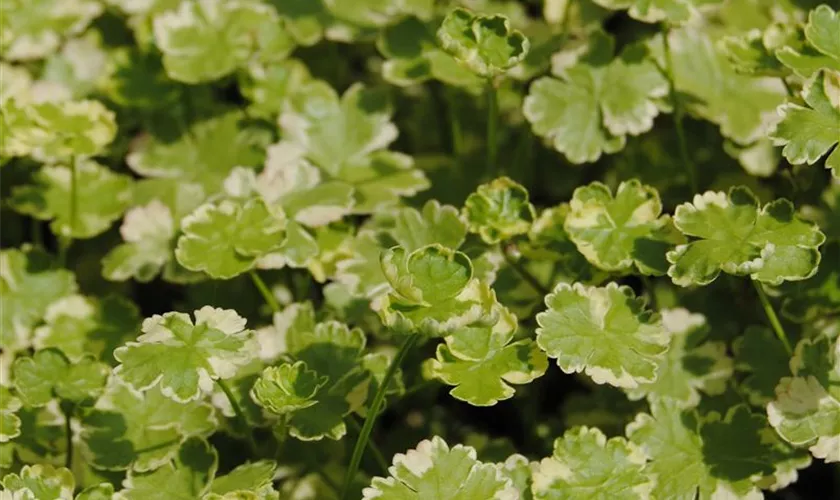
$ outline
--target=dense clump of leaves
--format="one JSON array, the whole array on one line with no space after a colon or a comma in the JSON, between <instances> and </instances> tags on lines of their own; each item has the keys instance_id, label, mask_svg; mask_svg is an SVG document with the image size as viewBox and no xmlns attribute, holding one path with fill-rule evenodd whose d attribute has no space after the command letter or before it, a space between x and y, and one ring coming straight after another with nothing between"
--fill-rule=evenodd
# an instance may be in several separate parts
<instances>
[{"instance_id":1,"label":"dense clump of leaves","mask_svg":"<svg viewBox=\"0 0 840 500\"><path fill-rule=\"evenodd\" d=\"M0 499L122 500L685 499L840 496L829 469L840 462L840 17L836 2L729 0L107 0L0 1L0 242Z\"/></svg>"}]
</instances>

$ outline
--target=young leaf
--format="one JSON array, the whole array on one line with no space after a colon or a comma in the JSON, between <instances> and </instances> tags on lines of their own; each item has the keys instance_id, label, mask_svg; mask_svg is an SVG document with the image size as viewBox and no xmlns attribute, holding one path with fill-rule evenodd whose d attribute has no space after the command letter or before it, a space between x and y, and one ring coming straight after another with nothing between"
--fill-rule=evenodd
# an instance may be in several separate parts
<instances>
[{"instance_id":1,"label":"young leaf","mask_svg":"<svg viewBox=\"0 0 840 500\"><path fill-rule=\"evenodd\" d=\"M498 305L500 310L498 323L489 327L466 327L445 338L446 343L438 345L435 358L430 360L430 373L447 384L455 386L450 392L453 397L476 406L491 406L514 395L514 389L508 384L527 384L544 374L548 364L546 356L531 339L525 339L512 342L517 326L516 317L503 307Z\"/></svg>"},{"instance_id":2,"label":"young leaf","mask_svg":"<svg viewBox=\"0 0 840 500\"><path fill-rule=\"evenodd\" d=\"M5 443L19 436L21 432L21 422L20 418L16 413L22 407L22 403L20 399L12 395L11 391L6 386L0 386L0 443Z\"/></svg>"},{"instance_id":3,"label":"young leaf","mask_svg":"<svg viewBox=\"0 0 840 500\"><path fill-rule=\"evenodd\" d=\"M813 455L828 462L840 462L840 343L824 336L816 339L804 339L797 346L789 365L793 376L782 378L775 390L777 397L766 406L769 422L786 441L796 446L808 446Z\"/></svg>"},{"instance_id":4,"label":"young leaf","mask_svg":"<svg viewBox=\"0 0 840 500\"><path fill-rule=\"evenodd\" d=\"M635 180L620 183L614 198L607 185L597 182L576 189L570 202L570 210L565 219L564 228L581 253L596 267L610 271L631 271L634 265L644 274L664 275L668 267L665 258L666 250L672 245L684 242L684 238L674 227L668 215L662 215L662 204L656 190Z\"/></svg>"},{"instance_id":5,"label":"young leaf","mask_svg":"<svg viewBox=\"0 0 840 500\"><path fill-rule=\"evenodd\" d=\"M269 117L273 120L288 104L292 96L301 89L307 83L312 80L308 67L298 59L288 59L282 61L269 63L253 62L249 64L244 74L240 74L239 83L242 94L250 101L249 113L256 111L259 115Z\"/></svg>"},{"instance_id":6,"label":"young leaf","mask_svg":"<svg viewBox=\"0 0 840 500\"><path fill-rule=\"evenodd\" d=\"M631 499L649 498L656 481L645 472L645 455L637 446L621 437L608 439L598 428L579 427L566 432L562 438L555 439L553 456L542 460L533 475L533 491L535 499L576 498L591 496L594 491L599 498Z\"/></svg>"},{"instance_id":7,"label":"young leaf","mask_svg":"<svg viewBox=\"0 0 840 500\"><path fill-rule=\"evenodd\" d=\"M788 161L795 165L807 163L813 164L826 154L825 167L831 169L834 177L840 177L840 147L835 147L840 140L840 101L835 97L840 90L840 78L829 72L816 73L803 90L803 97L809 108L790 102L786 103L778 108L782 118L771 135L774 145L784 146L782 153ZM834 151L829 154L833 147Z\"/></svg>"},{"instance_id":8,"label":"young leaf","mask_svg":"<svg viewBox=\"0 0 840 500\"><path fill-rule=\"evenodd\" d=\"M233 311L206 306L194 312L195 325L188 314L173 312L153 316L144 320L141 335L134 342L129 342L115 350L114 356L121 364L113 371L137 391L144 391L159 385L164 396L178 402L185 403L199 398L202 392L209 392L215 380L233 378L238 367L254 359L256 344L252 337L252 332L245 329L246 320Z\"/></svg>"},{"instance_id":9,"label":"young leaf","mask_svg":"<svg viewBox=\"0 0 840 500\"><path fill-rule=\"evenodd\" d=\"M264 370L252 389L253 399L270 411L277 414L286 414L315 405L317 402L314 398L318 391L329 381L328 377L321 376L313 370L308 369L306 363L302 361L292 363L284 363L278 366L269 367Z\"/></svg>"},{"instance_id":10,"label":"young leaf","mask_svg":"<svg viewBox=\"0 0 840 500\"><path fill-rule=\"evenodd\" d=\"M21 104L11 99L3 104L2 113L5 129L4 139L1 151L4 155L17 156L29 156L42 161L66 161L76 156L92 156L100 154L113 139L117 131L114 114L99 102L94 100L46 102Z\"/></svg>"},{"instance_id":11,"label":"young leaf","mask_svg":"<svg viewBox=\"0 0 840 500\"><path fill-rule=\"evenodd\" d=\"M399 247L394 247L383 254L381 260L383 271L392 288L391 293L377 297L372 305L386 326L399 333L419 332L429 336L446 336L468 326L492 326L498 320L495 295L487 285L472 277L472 264L465 254L435 244L422 247L410 253Z\"/></svg>"},{"instance_id":12,"label":"young leaf","mask_svg":"<svg viewBox=\"0 0 840 500\"><path fill-rule=\"evenodd\" d=\"M804 78L809 78L822 69L829 71L840 71L840 46L837 42L834 34L840 26L840 15L828 5L819 5L818 7L810 11L807 23L804 30L804 40L794 40L801 43L790 43L776 50L776 55L780 61L800 76Z\"/></svg>"},{"instance_id":13,"label":"young leaf","mask_svg":"<svg viewBox=\"0 0 840 500\"><path fill-rule=\"evenodd\" d=\"M282 28L276 11L270 6L258 1L246 0L188 0L179 4L177 9L166 11L154 17L154 30L155 42L163 54L163 63L167 73L174 80L192 84L218 79L235 71L258 53L262 52L274 59L281 59L291 51L294 45L290 37Z\"/></svg>"},{"instance_id":14,"label":"young leaf","mask_svg":"<svg viewBox=\"0 0 840 500\"><path fill-rule=\"evenodd\" d=\"M434 199L425 203L421 211L408 207L400 209L394 216L394 227L389 232L398 244L409 252L428 245L436 243L452 249L458 249L464 241L467 231L467 227L456 208L450 205L442 205Z\"/></svg>"},{"instance_id":15,"label":"young leaf","mask_svg":"<svg viewBox=\"0 0 840 500\"><path fill-rule=\"evenodd\" d=\"M537 344L551 357L556 359L559 367L566 373L584 372L600 385L606 383L621 388L636 388L641 384L655 382L663 355L668 348L669 336L657 314L644 309L644 300L635 297L632 290L628 287L610 283L605 287L588 287L577 283L571 286L561 282L545 299L548 310L537 314Z\"/></svg>"},{"instance_id":16,"label":"young leaf","mask_svg":"<svg viewBox=\"0 0 840 500\"><path fill-rule=\"evenodd\" d=\"M464 204L463 215L469 226L470 232L477 233L488 244L495 244L521 234L527 233L536 216L535 210L529 199L528 191L521 185L506 177L502 177L494 180L489 183L480 185L475 192L469 195Z\"/></svg>"},{"instance_id":17,"label":"young leaf","mask_svg":"<svg viewBox=\"0 0 840 500\"><path fill-rule=\"evenodd\" d=\"M119 218L130 204L132 181L130 177L116 173L92 161L85 161L76 163L74 175L70 166L44 166L35 174L34 184L15 187L8 201L15 210L42 220L52 220L50 227L54 234L79 239L91 238L106 231L115 220ZM76 188L73 192L71 177L76 176ZM73 200L71 193L75 193L75 202ZM75 211L70 206L75 203Z\"/></svg>"},{"instance_id":18,"label":"young leaf","mask_svg":"<svg viewBox=\"0 0 840 500\"><path fill-rule=\"evenodd\" d=\"M12 352L29 347L34 327L41 321L51 303L76 292L77 288L73 273L67 270L58 268L48 255L39 250L26 247L22 249L5 249L0 252L0 308L3 312L0 316L0 344L4 349Z\"/></svg>"},{"instance_id":19,"label":"young leaf","mask_svg":"<svg viewBox=\"0 0 840 500\"><path fill-rule=\"evenodd\" d=\"M543 77L533 83L523 103L523 111L535 134L545 138L556 150L564 154L570 162L577 164L596 161L604 153L611 154L623 149L627 135L638 135L651 129L655 117L660 113L656 102L668 93L667 82L642 46L632 46L614 58L614 39L598 32L589 53L574 65L563 70L559 77Z\"/></svg>"},{"instance_id":20,"label":"young leaf","mask_svg":"<svg viewBox=\"0 0 840 500\"><path fill-rule=\"evenodd\" d=\"M363 490L363 500L371 500L377 498L399 498L409 500L418 500L428 498L447 500L466 498L502 500L512 500L518 497L518 493L511 482L496 465L476 460L476 450L470 446L458 445L450 448L442 438L436 436L429 440L420 441L415 449L408 450L405 454L399 453L394 456L392 465L389 469L390 476L386 478L374 477L370 485Z\"/></svg>"},{"instance_id":21,"label":"young leaf","mask_svg":"<svg viewBox=\"0 0 840 500\"><path fill-rule=\"evenodd\" d=\"M0 30L4 33L0 46L4 60L31 61L43 58L56 51L65 38L83 32L94 18L99 16L103 10L102 4L95 0L44 0L34 3L23 0L9 0L0 7Z\"/></svg>"},{"instance_id":22,"label":"young leaf","mask_svg":"<svg viewBox=\"0 0 840 500\"><path fill-rule=\"evenodd\" d=\"M825 238L816 225L802 220L796 216L793 205L787 199L779 199L760 207L757 199L749 189L743 186L730 188L729 193L707 191L701 195L695 195L693 202L677 206L673 222L682 233L697 238L668 252L666 256L671 265L667 273L679 286L706 285L715 280L721 271L736 275L750 275L752 279L776 285L783 282L807 279L816 273L820 258L819 248Z\"/></svg>"},{"instance_id":23,"label":"young leaf","mask_svg":"<svg viewBox=\"0 0 840 500\"><path fill-rule=\"evenodd\" d=\"M201 499L204 494L208 493L214 476L218 467L218 458L216 450L204 440L199 438L191 438L182 444L174 460L151 472L141 472L129 471L123 483L123 489L114 496L114 500L146 500Z\"/></svg>"},{"instance_id":24,"label":"young leaf","mask_svg":"<svg viewBox=\"0 0 840 500\"><path fill-rule=\"evenodd\" d=\"M523 60L529 51L530 44L527 38L520 31L511 29L508 18L501 15L477 15L463 8L456 8L448 13L437 32L437 38L443 49L454 57L463 65L479 76L489 78L502 74Z\"/></svg>"},{"instance_id":25,"label":"young leaf","mask_svg":"<svg viewBox=\"0 0 840 500\"><path fill-rule=\"evenodd\" d=\"M26 405L36 407L46 405L54 398L74 402L95 398L103 389L110 370L108 366L89 357L82 358L79 362L71 363L59 350L50 348L37 351L32 357L17 357L12 367L13 384L17 393Z\"/></svg>"},{"instance_id":26,"label":"young leaf","mask_svg":"<svg viewBox=\"0 0 840 500\"><path fill-rule=\"evenodd\" d=\"M207 436L217 429L218 422L212 406L202 401L176 402L164 395L158 386L143 392L136 391L118 377L111 377L103 394L98 398L92 410L83 414L81 437L83 454L92 466L106 470L119 470L130 469L142 472L156 469L168 463L175 455L184 439L193 436Z\"/></svg>"},{"instance_id":27,"label":"young leaf","mask_svg":"<svg viewBox=\"0 0 840 500\"><path fill-rule=\"evenodd\" d=\"M49 499L66 500L72 500L75 487L75 478L70 470L62 467L58 468L48 464L39 464L35 465L26 465L21 468L19 474L13 473L6 475L1 482L5 492L10 496L4 498L15 499L22 499L45 500Z\"/></svg>"},{"instance_id":28,"label":"young leaf","mask_svg":"<svg viewBox=\"0 0 840 500\"><path fill-rule=\"evenodd\" d=\"M209 203L201 206L189 216L182 220L183 235L179 239L175 254L178 262L186 268L195 271L202 271L216 279L229 279L254 267L258 258L281 247L283 240L286 223L285 215L281 209L269 206L263 201L258 199L245 202L236 202L225 200L218 203Z\"/></svg>"}]
</instances>

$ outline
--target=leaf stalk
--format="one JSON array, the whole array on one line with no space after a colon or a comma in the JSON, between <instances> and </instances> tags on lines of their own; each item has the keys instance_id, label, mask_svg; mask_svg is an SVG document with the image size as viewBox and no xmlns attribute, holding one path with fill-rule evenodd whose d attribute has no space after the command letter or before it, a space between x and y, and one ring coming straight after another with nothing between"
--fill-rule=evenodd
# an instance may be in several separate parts
<instances>
[{"instance_id":1,"label":"leaf stalk","mask_svg":"<svg viewBox=\"0 0 840 500\"><path fill-rule=\"evenodd\" d=\"M241 428L241 430L246 437L250 451L254 455L258 455L258 447L248 427L248 424L242 409L226 382L218 377L215 381L217 385L225 394L234 412L236 420Z\"/></svg>"},{"instance_id":2,"label":"leaf stalk","mask_svg":"<svg viewBox=\"0 0 840 500\"><path fill-rule=\"evenodd\" d=\"M486 158L487 170L493 178L499 173L497 167L497 124L499 111L498 104L497 90L492 79L488 79L485 93L487 101L487 115L486 144L487 148L486 153Z\"/></svg>"},{"instance_id":3,"label":"leaf stalk","mask_svg":"<svg viewBox=\"0 0 840 500\"><path fill-rule=\"evenodd\" d=\"M775 333L785 348L788 354L793 354L793 351L784 329L766 293L759 282L755 280L751 280L756 290L766 315Z\"/></svg>"},{"instance_id":4,"label":"leaf stalk","mask_svg":"<svg viewBox=\"0 0 840 500\"><path fill-rule=\"evenodd\" d=\"M273 294L265 283L254 269L250 269L249 275L256 287L259 291L267 304L272 309L273 313L279 313L281 309L279 304Z\"/></svg>"},{"instance_id":5,"label":"leaf stalk","mask_svg":"<svg viewBox=\"0 0 840 500\"><path fill-rule=\"evenodd\" d=\"M537 292L544 296L549 294L550 290L545 286L532 274L526 269L516 260L510 254L507 250L507 246L504 241L499 244L499 249L506 262L511 268Z\"/></svg>"},{"instance_id":6,"label":"leaf stalk","mask_svg":"<svg viewBox=\"0 0 840 500\"><path fill-rule=\"evenodd\" d=\"M669 89L669 98L673 107L675 127L680 155L684 167L689 177L689 181L692 192L697 192L698 186L696 168L689 154L686 136L683 124L684 112L680 99L678 97L675 82L673 67L673 55L671 50L669 40L670 30L666 25L663 30L663 44L665 68L665 75L668 81Z\"/></svg>"}]
</instances>

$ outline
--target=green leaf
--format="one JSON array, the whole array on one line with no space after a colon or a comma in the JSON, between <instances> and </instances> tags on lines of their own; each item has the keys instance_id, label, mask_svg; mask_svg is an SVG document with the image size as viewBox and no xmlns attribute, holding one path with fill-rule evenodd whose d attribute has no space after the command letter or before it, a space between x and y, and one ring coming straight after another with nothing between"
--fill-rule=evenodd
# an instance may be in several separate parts
<instances>
[{"instance_id":1,"label":"green leaf","mask_svg":"<svg viewBox=\"0 0 840 500\"><path fill-rule=\"evenodd\" d=\"M614 198L607 185L597 182L575 189L568 214L565 219L564 227L580 252L596 267L609 271L631 271L634 265L644 274L662 275L667 271L666 252L672 245L685 242L683 237L674 227L668 215L662 215L662 203L656 190L635 180L620 183Z\"/></svg>"},{"instance_id":2,"label":"green leaf","mask_svg":"<svg viewBox=\"0 0 840 500\"><path fill-rule=\"evenodd\" d=\"M399 209L394 216L394 226L390 233L399 245L410 252L425 246L436 243L451 249L458 249L464 241L467 231L467 227L456 208L450 205L441 205L437 200L430 200L424 204L422 211L408 207Z\"/></svg>"},{"instance_id":3,"label":"green leaf","mask_svg":"<svg viewBox=\"0 0 840 500\"><path fill-rule=\"evenodd\" d=\"M726 343L720 342L702 342L709 332L704 315L690 313L684 308L662 310L662 324L671 336L669 348L660 362L657 372L657 380L627 391L631 399L639 399L646 396L649 401L654 402L662 398L669 398L684 407L695 407L700 401L700 391L710 395L717 395L725 392L727 383L733 376L733 362L727 355Z\"/></svg>"},{"instance_id":4,"label":"green leaf","mask_svg":"<svg viewBox=\"0 0 840 500\"><path fill-rule=\"evenodd\" d=\"M72 500L75 486L75 480L72 472L64 467L58 468L48 464L24 465L18 474L13 473L5 476L1 481L5 492L10 495L6 498L16 499L49 500Z\"/></svg>"},{"instance_id":5,"label":"green leaf","mask_svg":"<svg viewBox=\"0 0 840 500\"><path fill-rule=\"evenodd\" d=\"M205 499L216 498L229 498L233 499L244 498L273 498L269 495L274 492L272 484L277 467L275 462L268 460L259 461L246 463L237 467L228 473L213 480L210 493Z\"/></svg>"},{"instance_id":6,"label":"green leaf","mask_svg":"<svg viewBox=\"0 0 840 500\"><path fill-rule=\"evenodd\" d=\"M65 161L76 156L93 156L102 153L107 145L112 142L117 131L114 114L98 101L89 100L30 103L19 103L10 99L2 105L2 117L6 131L1 151L3 155L18 156L30 156L41 161Z\"/></svg>"},{"instance_id":7,"label":"green leaf","mask_svg":"<svg viewBox=\"0 0 840 500\"><path fill-rule=\"evenodd\" d=\"M452 55L463 65L479 76L489 78L504 73L523 60L527 54L530 47L529 41L520 31L511 29L508 18L501 15L477 15L463 8L456 8L448 13L437 32L437 38L444 51Z\"/></svg>"},{"instance_id":8,"label":"green leaf","mask_svg":"<svg viewBox=\"0 0 840 500\"><path fill-rule=\"evenodd\" d=\"M598 428L578 427L567 432L555 441L553 455L542 460L533 474L533 491L535 499L580 498L591 496L597 491L596 498L633 499L649 498L656 481L645 472L645 455L637 446L620 437L608 439Z\"/></svg>"},{"instance_id":9,"label":"green leaf","mask_svg":"<svg viewBox=\"0 0 840 500\"><path fill-rule=\"evenodd\" d=\"M516 317L501 306L497 306L501 309L499 322L490 327L470 327L464 328L445 338L446 343L438 345L435 358L430 360L430 373L449 385L456 386L449 392L453 397L476 406L491 406L514 395L514 389L508 384L526 384L543 375L548 365L546 356L531 339L525 339L512 342L517 326Z\"/></svg>"},{"instance_id":10,"label":"green leaf","mask_svg":"<svg viewBox=\"0 0 840 500\"><path fill-rule=\"evenodd\" d=\"M248 65L246 73L241 75L239 79L240 88L243 94L251 103L251 109L272 117L278 115L290 101L291 97L312 79L307 66L301 61L294 59L288 59L283 61L268 63L254 62ZM283 3L294 3L295 0Z\"/></svg>"},{"instance_id":11,"label":"green leaf","mask_svg":"<svg viewBox=\"0 0 840 500\"><path fill-rule=\"evenodd\" d=\"M380 262L380 255L386 250L389 243L382 242L382 234L372 230L362 229L350 241L346 250L348 257L339 261L336 265L336 280L346 286L351 293L371 298L378 296L389 289L388 282L383 272Z\"/></svg>"},{"instance_id":12,"label":"green leaf","mask_svg":"<svg viewBox=\"0 0 840 500\"><path fill-rule=\"evenodd\" d=\"M22 403L20 399L12 395L11 391L6 386L0 386L0 443L6 443L20 435L21 431L21 420L16 414L18 410L22 407Z\"/></svg>"},{"instance_id":13,"label":"green leaf","mask_svg":"<svg viewBox=\"0 0 840 500\"><path fill-rule=\"evenodd\" d=\"M200 498L209 491L214 476L218 467L218 458L216 450L201 438L191 438L183 444L174 460L151 472L142 473L129 470L127 477L123 482L123 489L115 495L114 500L194 500Z\"/></svg>"},{"instance_id":14,"label":"green leaf","mask_svg":"<svg viewBox=\"0 0 840 500\"><path fill-rule=\"evenodd\" d=\"M796 216L793 205L787 199L778 199L760 208L758 200L748 188L738 185L727 193L708 191L702 195L696 194L692 203L685 203L675 208L674 223L685 235L697 238L668 252L666 256L671 265L667 273L679 286L706 285L715 280L721 271L735 275L750 275L752 279L771 284L807 279L815 274L821 257L818 248L826 238L814 224L806 222Z\"/></svg>"},{"instance_id":15,"label":"green leaf","mask_svg":"<svg viewBox=\"0 0 840 500\"><path fill-rule=\"evenodd\" d=\"M145 109L160 109L174 104L179 97L177 84L169 80L165 76L159 53L144 52L135 48L114 51L112 57L113 73L103 85L108 97L121 106Z\"/></svg>"},{"instance_id":16,"label":"green leaf","mask_svg":"<svg viewBox=\"0 0 840 500\"><path fill-rule=\"evenodd\" d=\"M628 9L628 14L633 18L644 22L653 23L665 21L674 25L688 21L697 11L697 7L711 3L717 3L721 0L593 0L597 5L613 10L619 10Z\"/></svg>"},{"instance_id":17,"label":"green leaf","mask_svg":"<svg viewBox=\"0 0 840 500\"><path fill-rule=\"evenodd\" d=\"M727 58L732 65L739 73L751 75L785 77L787 72L785 68L777 58L765 35L761 30L754 29L744 33L726 36L720 39L718 43L718 48ZM768 34L773 27L767 29Z\"/></svg>"},{"instance_id":18,"label":"green leaf","mask_svg":"<svg viewBox=\"0 0 840 500\"><path fill-rule=\"evenodd\" d=\"M429 188L430 184L423 171L415 167L412 157L401 153L383 150L373 152L368 156L348 160L343 166L341 172L337 175L339 179L352 185L354 189L356 199L353 212L359 214L376 213L384 209L390 208L399 204L401 197L410 197L421 191Z\"/></svg>"},{"instance_id":19,"label":"green leaf","mask_svg":"<svg viewBox=\"0 0 840 500\"><path fill-rule=\"evenodd\" d=\"M111 377L104 392L97 400L92 410L85 413L82 419L81 439L83 455L93 467L108 470L122 470L129 469L142 472L156 469L168 463L176 454L182 442L192 436L206 436L217 430L218 424L213 407L206 402L198 401L179 403L163 395L160 387L154 387L143 392L139 392L117 377Z\"/></svg>"},{"instance_id":20,"label":"green leaf","mask_svg":"<svg viewBox=\"0 0 840 500\"><path fill-rule=\"evenodd\" d=\"M27 247L20 249L5 249L0 252L0 308L4 312L0 317L0 344L4 349L13 352L23 349L31 345L31 337L35 326L40 323L50 304L75 292L77 288L73 273L67 270L58 268L47 253Z\"/></svg>"},{"instance_id":21,"label":"green leaf","mask_svg":"<svg viewBox=\"0 0 840 500\"><path fill-rule=\"evenodd\" d=\"M276 11L270 6L258 1L246 0L188 0L180 3L177 9L164 12L154 17L154 35L156 44L163 54L163 64L169 77L175 80L193 84L218 79L231 73L243 66L252 58L264 55L276 60L284 58L294 47L291 37L283 30Z\"/></svg>"},{"instance_id":22,"label":"green leaf","mask_svg":"<svg viewBox=\"0 0 840 500\"><path fill-rule=\"evenodd\" d=\"M605 287L588 287L577 283L571 286L561 282L545 299L548 310L537 314L537 343L549 356L556 359L559 367L566 373L584 372L600 385L606 383L621 388L635 388L642 384L656 381L659 367L669 341L669 336L658 315L645 309L643 300L635 297L632 290L628 287L610 283Z\"/></svg>"},{"instance_id":23,"label":"green leaf","mask_svg":"<svg viewBox=\"0 0 840 500\"><path fill-rule=\"evenodd\" d=\"M91 238L106 231L115 220L119 218L130 204L132 181L130 177L116 173L92 161L82 161L75 165L76 186L75 193L75 213L71 207L73 190L72 185L73 167L61 166L44 166L34 175L34 184L15 187L8 201L15 210L42 220L52 220L50 227L54 234L79 239Z\"/></svg>"},{"instance_id":24,"label":"green leaf","mask_svg":"<svg viewBox=\"0 0 840 500\"><path fill-rule=\"evenodd\" d=\"M298 44L306 46L314 45L322 39L324 32L334 21L322 0L272 0L271 2L277 10L280 16L285 22L286 28Z\"/></svg>"},{"instance_id":25,"label":"green leaf","mask_svg":"<svg viewBox=\"0 0 840 500\"><path fill-rule=\"evenodd\" d=\"M102 273L107 280L122 281L133 278L141 282L148 282L155 278L164 266L172 260L173 241L177 230L170 209L158 200L154 200L148 204L131 208L126 213L120 230L124 243L113 248L102 260Z\"/></svg>"},{"instance_id":26,"label":"green leaf","mask_svg":"<svg viewBox=\"0 0 840 500\"><path fill-rule=\"evenodd\" d=\"M281 209L267 206L263 200L250 200L246 202L236 202L225 200L218 203L209 203L201 206L190 215L182 220L183 235L179 239L175 254L178 262L186 268L195 271L202 271L216 279L228 279L253 268L258 258L281 247L286 225L285 215Z\"/></svg>"},{"instance_id":27,"label":"green leaf","mask_svg":"<svg viewBox=\"0 0 840 500\"><path fill-rule=\"evenodd\" d=\"M488 183L478 186L475 192L469 195L464 204L463 215L469 226L470 232L479 234L484 241L489 244L495 244L521 234L527 233L536 216L535 210L529 199L528 191L521 185L506 177L500 177Z\"/></svg>"},{"instance_id":28,"label":"green leaf","mask_svg":"<svg viewBox=\"0 0 840 500\"><path fill-rule=\"evenodd\" d=\"M121 364L113 371L137 391L144 391L159 385L164 396L182 403L198 399L202 392L209 392L215 380L233 378L238 367L254 359L256 344L252 337L252 332L245 329L246 320L233 311L206 306L194 311L195 325L188 314L173 312L153 316L144 320L142 327L143 335L114 351L114 356Z\"/></svg>"},{"instance_id":29,"label":"green leaf","mask_svg":"<svg viewBox=\"0 0 840 500\"><path fill-rule=\"evenodd\" d=\"M559 78L543 77L533 82L523 103L523 111L535 134L542 137L555 149L564 154L569 161L576 164L594 162L604 154L614 153L624 148L627 135L638 135L651 129L655 118L659 113L658 100L668 93L667 81L641 46L633 45L613 59L615 41L603 33L596 33L590 52L575 64L561 71Z\"/></svg>"},{"instance_id":30,"label":"green leaf","mask_svg":"<svg viewBox=\"0 0 840 500\"><path fill-rule=\"evenodd\" d=\"M809 42L820 52L832 58L840 65L840 40L838 40L837 34L840 29L840 12L834 11L829 5L823 4L817 7L809 13L808 23L805 27L805 34Z\"/></svg>"},{"instance_id":31,"label":"green leaf","mask_svg":"<svg viewBox=\"0 0 840 500\"><path fill-rule=\"evenodd\" d=\"M97 361L90 357L86 357L72 364L59 350L50 348L37 351L32 357L17 357L12 367L13 382L15 390L25 404L29 406L42 406L48 403L54 398L74 402L95 398L103 389L110 370L106 364Z\"/></svg>"},{"instance_id":32,"label":"green leaf","mask_svg":"<svg viewBox=\"0 0 840 500\"><path fill-rule=\"evenodd\" d=\"M412 15L425 19L430 17L434 11L434 0L411 0L396 2L377 0L360 0L351 4L338 0L322 0L328 11L342 22L364 29L376 28L388 25L407 15Z\"/></svg>"},{"instance_id":33,"label":"green leaf","mask_svg":"<svg viewBox=\"0 0 840 500\"><path fill-rule=\"evenodd\" d=\"M492 326L498 319L494 292L485 284L472 277L472 264L466 255L434 243L409 253L400 247L393 247L381 256L382 269L392 289L391 293L377 297L372 305L385 325L394 331L402 333L419 332L429 336L446 336L468 326Z\"/></svg>"},{"instance_id":34,"label":"green leaf","mask_svg":"<svg viewBox=\"0 0 840 500\"><path fill-rule=\"evenodd\" d=\"M733 349L735 353L735 369L740 372L748 374L739 383L738 388L746 394L751 404L758 406L764 406L774 398L775 393L774 389L783 377L790 375L788 365L790 357L784 346L770 329L764 327L750 326L733 344Z\"/></svg>"},{"instance_id":35,"label":"green leaf","mask_svg":"<svg viewBox=\"0 0 840 500\"><path fill-rule=\"evenodd\" d=\"M370 485L363 490L363 500L378 498L422 499L431 498L443 500L452 500L464 498L477 498L500 500L518 498L518 493L511 482L496 465L476 460L476 450L470 446L456 445L450 448L442 438L436 436L429 440L420 441L416 448L394 455L393 464L389 469L390 476L386 478L374 477Z\"/></svg>"},{"instance_id":36,"label":"green leaf","mask_svg":"<svg viewBox=\"0 0 840 500\"><path fill-rule=\"evenodd\" d=\"M306 363L301 360L293 364L287 363L266 368L254 385L252 392L253 398L256 402L270 411L277 414L285 414L315 405L317 402L314 398L316 394L328 381L328 377L323 377L313 370L308 369Z\"/></svg>"},{"instance_id":37,"label":"green leaf","mask_svg":"<svg viewBox=\"0 0 840 500\"><path fill-rule=\"evenodd\" d=\"M40 0L33 2L22 0L9 0L0 7L0 31L4 32L0 45L4 60L28 61L40 59L49 55L58 49L64 38L83 32L94 18L98 17L103 11L103 5L95 0Z\"/></svg>"},{"instance_id":38,"label":"green leaf","mask_svg":"<svg viewBox=\"0 0 840 500\"><path fill-rule=\"evenodd\" d=\"M840 343L824 336L814 339L804 339L797 346L789 365L793 376L782 378L775 390L777 397L766 406L769 421L783 439L795 446L807 446L813 455L828 462L840 462Z\"/></svg>"},{"instance_id":39,"label":"green leaf","mask_svg":"<svg viewBox=\"0 0 840 500\"><path fill-rule=\"evenodd\" d=\"M803 90L803 96L808 107L789 102L778 107L782 118L771 135L774 145L783 146L782 153L789 162L795 165L804 164L813 164L828 153L824 166L830 169L835 177L840 177L840 147L836 147L840 137L840 100L832 96L840 92L840 79L828 72L818 73L811 79ZM833 147L833 152L829 154Z\"/></svg>"},{"instance_id":40,"label":"green leaf","mask_svg":"<svg viewBox=\"0 0 840 500\"><path fill-rule=\"evenodd\" d=\"M821 251L822 257L820 266L816 274L808 280L783 284L780 289L784 297L781 313L788 318L798 322L806 322L840 311L840 243L834 241L825 245Z\"/></svg>"},{"instance_id":41,"label":"green leaf","mask_svg":"<svg viewBox=\"0 0 840 500\"><path fill-rule=\"evenodd\" d=\"M232 169L237 166L253 167L263 162L264 156L260 137L252 130L241 126L242 114L237 111L228 111L222 114L193 123L188 129L178 130L175 140L162 134L144 137L135 144L126 158L126 162L131 169L142 176L171 179L201 184L208 194L217 192Z\"/></svg>"}]
</instances>

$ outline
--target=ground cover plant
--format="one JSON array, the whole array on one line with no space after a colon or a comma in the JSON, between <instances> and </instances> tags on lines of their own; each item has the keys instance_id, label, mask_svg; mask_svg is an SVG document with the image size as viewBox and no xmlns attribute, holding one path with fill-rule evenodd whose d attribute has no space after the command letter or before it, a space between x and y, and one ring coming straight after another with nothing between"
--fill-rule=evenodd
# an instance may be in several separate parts
<instances>
[{"instance_id":1,"label":"ground cover plant","mask_svg":"<svg viewBox=\"0 0 840 500\"><path fill-rule=\"evenodd\" d=\"M817 499L840 498L840 36L840 4L822 0L8 0L0 3L0 194L0 499L297 499Z\"/></svg>"}]
</instances>

